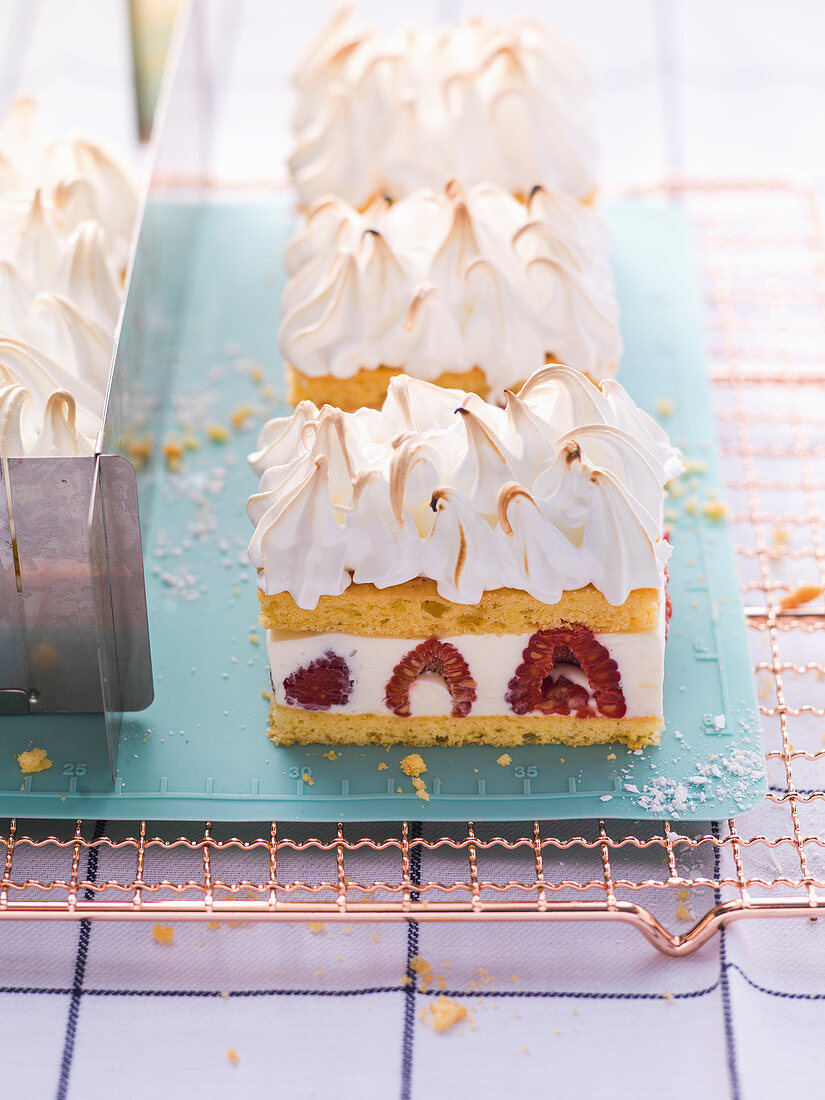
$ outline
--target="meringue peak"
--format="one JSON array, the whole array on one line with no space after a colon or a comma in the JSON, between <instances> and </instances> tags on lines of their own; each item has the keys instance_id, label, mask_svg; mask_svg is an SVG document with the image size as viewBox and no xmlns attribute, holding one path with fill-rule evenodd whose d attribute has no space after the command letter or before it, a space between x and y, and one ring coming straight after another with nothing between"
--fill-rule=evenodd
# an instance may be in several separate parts
<instances>
[{"instance_id":1,"label":"meringue peak","mask_svg":"<svg viewBox=\"0 0 825 1100\"><path fill-rule=\"evenodd\" d=\"M668 549L662 534L663 486L681 465L679 453L657 432L649 431L639 409L631 433L624 426L636 407L618 386L605 392L576 372L558 365L537 372L503 410L470 395L400 375L392 378L383 409L346 413L302 403L292 416L268 423L251 460L262 480L247 509L256 528L249 550L266 593L289 592L301 607L314 607L322 594L339 594L352 581L385 587L423 576L434 580L441 595L458 603L477 603L485 590L520 587L542 602L557 603L563 591L593 584L611 603L622 604L634 588L660 588ZM312 539L329 549L329 561L306 549ZM268 450L280 464L263 468ZM281 441L298 441L292 456Z\"/></svg>"}]
</instances>

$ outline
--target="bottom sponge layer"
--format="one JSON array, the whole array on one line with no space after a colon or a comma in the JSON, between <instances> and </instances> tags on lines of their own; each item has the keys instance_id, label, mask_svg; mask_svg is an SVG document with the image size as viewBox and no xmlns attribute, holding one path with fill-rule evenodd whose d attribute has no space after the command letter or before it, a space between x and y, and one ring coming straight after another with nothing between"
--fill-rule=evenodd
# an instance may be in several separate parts
<instances>
[{"instance_id":1,"label":"bottom sponge layer","mask_svg":"<svg viewBox=\"0 0 825 1100\"><path fill-rule=\"evenodd\" d=\"M505 747L527 744L563 744L573 746L620 743L634 749L657 744L664 724L660 717L607 718L558 715L492 715L458 718L444 715L403 718L389 715L317 712L273 703L270 712L269 737L277 744L379 745L386 746L398 744L414 746L450 745L454 746L474 744Z\"/></svg>"}]
</instances>

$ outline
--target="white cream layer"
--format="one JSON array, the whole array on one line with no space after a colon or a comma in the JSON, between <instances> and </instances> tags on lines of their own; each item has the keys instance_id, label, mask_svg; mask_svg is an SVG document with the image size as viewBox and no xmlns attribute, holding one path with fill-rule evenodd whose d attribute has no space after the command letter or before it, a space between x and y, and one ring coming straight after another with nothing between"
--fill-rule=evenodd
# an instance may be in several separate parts
<instances>
[{"instance_id":1,"label":"white cream layer","mask_svg":"<svg viewBox=\"0 0 825 1100\"><path fill-rule=\"evenodd\" d=\"M267 649L276 703L287 706L283 683L290 674L331 651L346 660L354 686L346 705L329 707L329 712L346 712L356 714L391 714L385 703L385 687L399 661L423 640L333 633L310 633L267 631ZM661 717L665 635L663 620L654 632L596 634L596 639L609 650L619 669L628 717ZM504 698L531 634L503 635L465 634L440 639L455 646L463 656L476 682L477 697L469 714L478 716L513 713ZM412 687L410 699L412 716L450 714L452 703L444 681L434 674L424 674ZM575 682L587 683L580 670L558 665L557 671Z\"/></svg>"}]
</instances>

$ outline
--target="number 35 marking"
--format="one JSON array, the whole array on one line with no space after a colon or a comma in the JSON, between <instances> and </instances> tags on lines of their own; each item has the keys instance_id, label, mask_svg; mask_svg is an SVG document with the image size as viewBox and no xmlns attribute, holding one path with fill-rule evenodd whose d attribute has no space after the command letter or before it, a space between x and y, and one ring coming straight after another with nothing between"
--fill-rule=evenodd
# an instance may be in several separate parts
<instances>
[{"instance_id":1,"label":"number 35 marking","mask_svg":"<svg viewBox=\"0 0 825 1100\"><path fill-rule=\"evenodd\" d=\"M515 766L514 771L515 778L535 778L538 774L538 766Z\"/></svg>"}]
</instances>

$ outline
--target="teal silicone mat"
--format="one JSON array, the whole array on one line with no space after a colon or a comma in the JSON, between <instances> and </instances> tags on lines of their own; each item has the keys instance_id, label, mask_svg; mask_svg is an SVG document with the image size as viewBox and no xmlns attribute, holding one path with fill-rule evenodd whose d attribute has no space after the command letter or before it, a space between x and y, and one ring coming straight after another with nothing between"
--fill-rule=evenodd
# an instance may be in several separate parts
<instances>
[{"instance_id":1,"label":"teal silicone mat","mask_svg":"<svg viewBox=\"0 0 825 1100\"><path fill-rule=\"evenodd\" d=\"M188 294L177 318L172 387L158 438L192 443L176 472L161 468L151 513L145 517L144 544L156 697L149 710L125 718L114 791L92 789L87 778L82 717L0 721L0 752L14 754L35 744L46 749L54 766L0 793L0 813L33 817L328 821L561 819L594 817L705 820L741 813L762 799L766 782L752 672L728 529L712 519L716 472L700 331L700 313L685 222L677 209L623 203L610 208L625 349L620 378L641 406L658 415L691 463L667 511L673 546L670 588L674 609L667 650L665 697L666 730L660 747L632 753L620 745L579 748L535 745L508 750L511 763L500 764L501 750L477 747L424 749L429 802L422 801L399 766L405 749L343 749L335 760L321 747L275 748L266 735L268 677L263 632L258 629L254 573L244 554L250 531L244 504L256 482L245 461L263 417L281 411L282 370L276 344L277 310L282 274L280 255L290 227L289 214L274 203L204 206L197 211L193 253L180 259L190 267ZM179 206L151 212L162 218L181 217Z\"/></svg>"}]
</instances>

